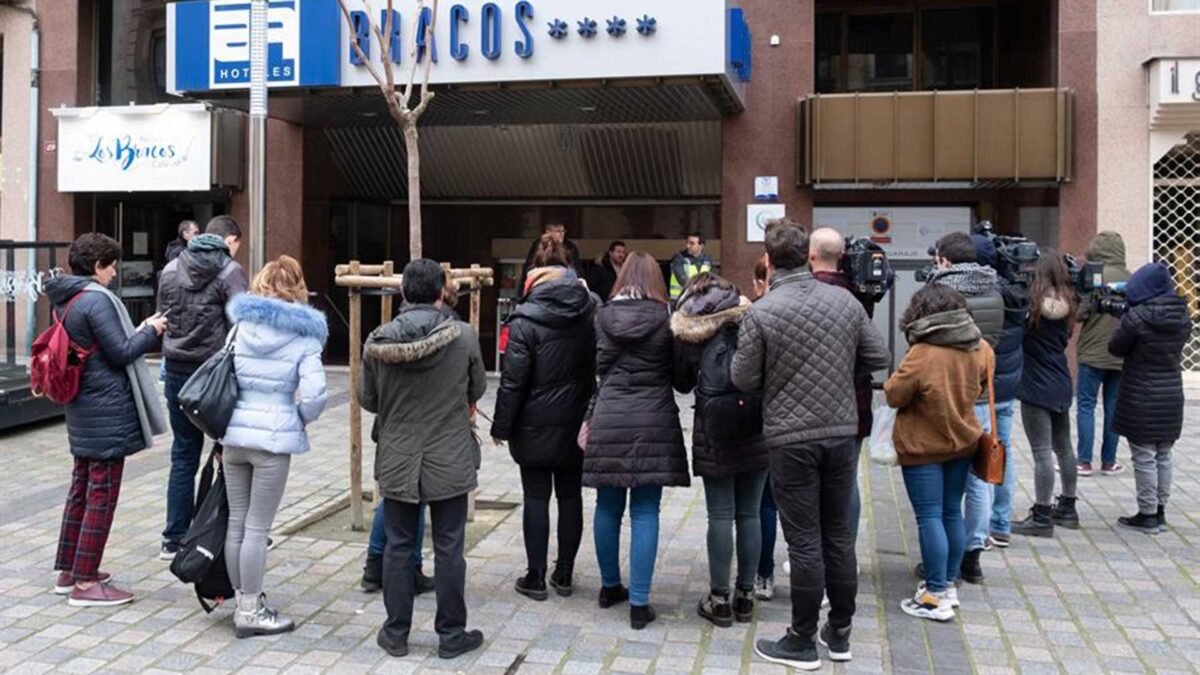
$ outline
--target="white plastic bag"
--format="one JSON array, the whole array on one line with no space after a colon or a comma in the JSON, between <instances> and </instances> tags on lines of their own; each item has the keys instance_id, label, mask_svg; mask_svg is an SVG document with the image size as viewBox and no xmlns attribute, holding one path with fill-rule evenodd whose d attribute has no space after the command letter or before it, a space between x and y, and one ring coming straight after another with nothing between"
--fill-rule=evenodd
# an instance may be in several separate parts
<instances>
[{"instance_id":1,"label":"white plastic bag","mask_svg":"<svg viewBox=\"0 0 1200 675\"><path fill-rule=\"evenodd\" d=\"M896 466L899 461L893 441L893 431L897 415L897 409L887 406L883 406L874 411L874 417L869 444L871 461L877 464L885 466Z\"/></svg>"}]
</instances>

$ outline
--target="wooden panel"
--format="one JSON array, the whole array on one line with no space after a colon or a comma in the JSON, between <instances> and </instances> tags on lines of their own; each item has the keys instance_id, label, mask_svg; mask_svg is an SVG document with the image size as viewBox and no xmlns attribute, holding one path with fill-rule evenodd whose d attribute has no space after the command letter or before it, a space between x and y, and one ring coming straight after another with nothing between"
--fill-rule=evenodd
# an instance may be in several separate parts
<instances>
[{"instance_id":1,"label":"wooden panel","mask_svg":"<svg viewBox=\"0 0 1200 675\"><path fill-rule=\"evenodd\" d=\"M989 91L979 93L978 167L980 180L999 179L1012 179L1015 175L1015 145L1013 132L1015 122L1014 91Z\"/></svg>"},{"instance_id":2,"label":"wooden panel","mask_svg":"<svg viewBox=\"0 0 1200 675\"><path fill-rule=\"evenodd\" d=\"M816 140L819 151L816 172L818 180L827 182L831 181L848 182L855 180L854 155L856 132L853 96L831 98L821 97L816 120L818 136Z\"/></svg>"},{"instance_id":3,"label":"wooden panel","mask_svg":"<svg viewBox=\"0 0 1200 675\"><path fill-rule=\"evenodd\" d=\"M899 167L899 181L924 181L933 179L933 98L927 93L901 94L897 100L898 111L897 118L897 151Z\"/></svg>"},{"instance_id":4,"label":"wooden panel","mask_svg":"<svg viewBox=\"0 0 1200 675\"><path fill-rule=\"evenodd\" d=\"M936 179L948 179L974 178L975 132L974 124L975 102L976 96L974 92L950 92L940 93L933 97L935 109L935 139Z\"/></svg>"},{"instance_id":5,"label":"wooden panel","mask_svg":"<svg viewBox=\"0 0 1200 675\"><path fill-rule=\"evenodd\" d=\"M857 125L859 130L858 157L858 176L860 180L873 181L893 181L896 177L895 154L895 130L894 125L895 97L864 97L859 100Z\"/></svg>"},{"instance_id":6,"label":"wooden panel","mask_svg":"<svg viewBox=\"0 0 1200 675\"><path fill-rule=\"evenodd\" d=\"M1056 179L1058 154L1056 141L1057 133L1057 96L1054 90L1032 90L1019 92L1020 119L1017 131L1020 157L1020 179Z\"/></svg>"}]
</instances>

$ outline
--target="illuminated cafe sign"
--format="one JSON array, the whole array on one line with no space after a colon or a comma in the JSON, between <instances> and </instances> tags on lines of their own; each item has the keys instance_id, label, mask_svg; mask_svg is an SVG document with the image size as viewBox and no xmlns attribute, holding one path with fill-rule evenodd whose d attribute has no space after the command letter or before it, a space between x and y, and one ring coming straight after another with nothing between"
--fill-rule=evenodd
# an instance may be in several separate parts
<instances>
[{"instance_id":1,"label":"illuminated cafe sign","mask_svg":"<svg viewBox=\"0 0 1200 675\"><path fill-rule=\"evenodd\" d=\"M433 39L426 45L425 30L433 16L428 6L419 17L415 0L394 0L391 32L380 41L373 28L383 34L388 13L384 0L346 0L352 22L348 25L336 0L270 0L268 84L273 87L377 87L354 44L380 69L384 58L408 67L415 32L418 62L432 59L431 84L448 84L706 76L725 75L736 81L749 80L749 33L740 9L727 9L726 0L525 0L440 2ZM168 89L177 93L247 88L249 67L249 0L195 0L168 4Z\"/></svg>"}]
</instances>

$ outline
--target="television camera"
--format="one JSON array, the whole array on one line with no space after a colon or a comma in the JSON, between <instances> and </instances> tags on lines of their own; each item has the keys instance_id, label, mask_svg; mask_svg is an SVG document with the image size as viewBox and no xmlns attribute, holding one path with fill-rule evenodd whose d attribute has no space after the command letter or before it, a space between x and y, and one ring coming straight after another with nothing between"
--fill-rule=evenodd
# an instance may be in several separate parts
<instances>
[{"instance_id":1,"label":"television camera","mask_svg":"<svg viewBox=\"0 0 1200 675\"><path fill-rule=\"evenodd\" d=\"M845 250L840 264L841 270L849 281L855 294L875 302L880 302L894 284L895 274L885 252L881 246L865 237L847 236L845 240Z\"/></svg>"}]
</instances>

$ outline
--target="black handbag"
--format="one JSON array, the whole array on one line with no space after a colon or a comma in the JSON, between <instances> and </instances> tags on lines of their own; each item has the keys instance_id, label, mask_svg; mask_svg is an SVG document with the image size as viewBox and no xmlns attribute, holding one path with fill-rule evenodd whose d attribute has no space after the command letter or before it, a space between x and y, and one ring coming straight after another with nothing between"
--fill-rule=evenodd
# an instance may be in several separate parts
<instances>
[{"instance_id":1,"label":"black handbag","mask_svg":"<svg viewBox=\"0 0 1200 675\"><path fill-rule=\"evenodd\" d=\"M170 567L171 572L183 582L193 584L198 601L205 612L209 613L223 602L234 596L234 591L225 562L224 552L229 516L229 509L224 474L216 458L217 453L214 447L201 474L197 507L194 519Z\"/></svg>"},{"instance_id":2,"label":"black handbag","mask_svg":"<svg viewBox=\"0 0 1200 675\"><path fill-rule=\"evenodd\" d=\"M218 441L224 437L238 399L238 387L234 359L234 345L237 328L235 324L229 335L223 348L208 359L191 375L179 392L178 397L179 406L191 423L211 438Z\"/></svg>"}]
</instances>

